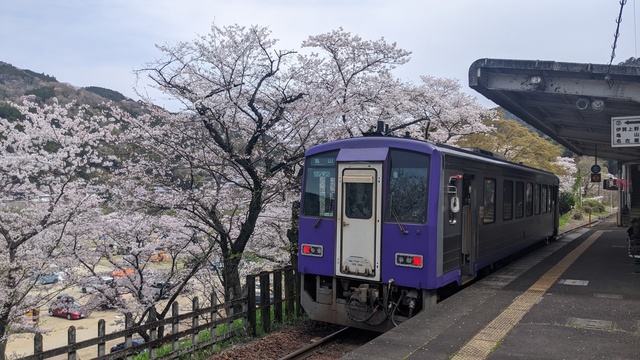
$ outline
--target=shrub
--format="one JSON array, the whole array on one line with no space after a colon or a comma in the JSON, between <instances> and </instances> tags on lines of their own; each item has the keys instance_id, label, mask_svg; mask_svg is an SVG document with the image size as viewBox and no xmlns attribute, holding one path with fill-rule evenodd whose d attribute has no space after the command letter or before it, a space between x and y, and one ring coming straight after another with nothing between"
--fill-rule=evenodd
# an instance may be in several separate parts
<instances>
[{"instance_id":1,"label":"shrub","mask_svg":"<svg viewBox=\"0 0 640 360\"><path fill-rule=\"evenodd\" d=\"M575 212L574 212L573 216L572 216L574 220L582 220L583 217L583 213L581 212L577 211Z\"/></svg>"},{"instance_id":2,"label":"shrub","mask_svg":"<svg viewBox=\"0 0 640 360\"><path fill-rule=\"evenodd\" d=\"M590 208L592 212L599 213L605 212L605 206L600 202L596 200L584 200L583 203L583 207L588 207Z\"/></svg>"},{"instance_id":3,"label":"shrub","mask_svg":"<svg viewBox=\"0 0 640 360\"><path fill-rule=\"evenodd\" d=\"M575 204L575 200L574 199L573 194L566 192L562 192L561 194L560 192L559 207L559 211L560 215L566 214L570 212L572 208Z\"/></svg>"}]
</instances>

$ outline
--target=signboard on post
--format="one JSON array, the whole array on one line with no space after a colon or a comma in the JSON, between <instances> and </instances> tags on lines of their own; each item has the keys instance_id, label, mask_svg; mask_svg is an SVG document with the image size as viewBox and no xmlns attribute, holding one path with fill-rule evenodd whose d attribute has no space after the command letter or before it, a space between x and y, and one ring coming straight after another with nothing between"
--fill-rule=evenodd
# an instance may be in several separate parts
<instances>
[{"instance_id":1,"label":"signboard on post","mask_svg":"<svg viewBox=\"0 0 640 360\"><path fill-rule=\"evenodd\" d=\"M611 120L612 147L623 147L640 146L640 116L628 116L626 117L612 117Z\"/></svg>"}]
</instances>

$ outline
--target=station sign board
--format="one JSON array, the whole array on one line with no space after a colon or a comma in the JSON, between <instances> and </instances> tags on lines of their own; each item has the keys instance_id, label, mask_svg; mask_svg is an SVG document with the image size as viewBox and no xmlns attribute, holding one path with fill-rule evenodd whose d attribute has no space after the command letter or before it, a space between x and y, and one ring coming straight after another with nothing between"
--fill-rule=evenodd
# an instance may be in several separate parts
<instances>
[{"instance_id":1,"label":"station sign board","mask_svg":"<svg viewBox=\"0 0 640 360\"><path fill-rule=\"evenodd\" d=\"M628 116L626 117L612 117L611 120L612 147L627 147L640 146L640 116Z\"/></svg>"}]
</instances>

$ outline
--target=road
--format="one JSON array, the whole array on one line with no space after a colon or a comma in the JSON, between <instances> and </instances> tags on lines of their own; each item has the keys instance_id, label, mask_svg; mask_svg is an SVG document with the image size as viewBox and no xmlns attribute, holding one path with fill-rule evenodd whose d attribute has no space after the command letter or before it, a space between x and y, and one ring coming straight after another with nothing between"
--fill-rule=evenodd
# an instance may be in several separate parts
<instances>
[{"instance_id":1,"label":"road","mask_svg":"<svg viewBox=\"0 0 640 360\"><path fill-rule=\"evenodd\" d=\"M76 327L76 342L98 337L98 322L101 318L105 320L107 334L124 329L124 315L114 310L101 311L96 309L86 319L68 320L66 318L50 316L48 312L48 305L40 308L40 328L48 330L48 334L43 334L44 351L68 345L68 329L71 325ZM13 358L33 354L33 335L13 335L9 338L6 355ZM77 359L91 359L97 357L97 345L79 350L77 354ZM66 289L65 293L76 297L80 303L84 303L88 294L84 294L73 288ZM191 307L191 301L188 297L180 295L176 300L181 306L181 312ZM107 354L111 346L124 340L120 339L107 342L106 350ZM60 355L51 359L66 359L67 355ZM199 288L198 293L203 293Z\"/></svg>"},{"instance_id":2,"label":"road","mask_svg":"<svg viewBox=\"0 0 640 360\"><path fill-rule=\"evenodd\" d=\"M124 315L120 314L113 310L105 311L94 311L88 318L77 320L68 320L65 318L49 316L47 308L42 308L40 314L40 325L42 329L47 329L51 332L43 335L44 345L44 351L67 345L67 339L68 329L71 325L76 327L76 341L80 341L90 339L98 336L97 329L97 324L100 319L104 319L106 323L106 333L110 333L124 328ZM10 357L24 356L33 354L33 335L26 338L19 338L14 335L9 338L6 354ZM79 350L77 353L78 359L89 359L97 357L97 345L89 348ZM107 352L110 347L121 340L117 340L107 343ZM61 355L52 359L66 359L67 355Z\"/></svg>"}]
</instances>

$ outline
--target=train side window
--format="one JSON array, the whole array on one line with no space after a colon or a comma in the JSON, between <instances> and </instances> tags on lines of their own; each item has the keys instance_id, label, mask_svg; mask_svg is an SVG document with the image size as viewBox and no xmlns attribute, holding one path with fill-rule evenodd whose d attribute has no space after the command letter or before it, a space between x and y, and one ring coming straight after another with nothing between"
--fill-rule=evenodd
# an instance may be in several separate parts
<instances>
[{"instance_id":1,"label":"train side window","mask_svg":"<svg viewBox=\"0 0 640 360\"><path fill-rule=\"evenodd\" d=\"M503 220L509 220L513 219L513 200L514 196L513 191L514 187L513 185L513 181L505 180L503 183Z\"/></svg>"},{"instance_id":2,"label":"train side window","mask_svg":"<svg viewBox=\"0 0 640 360\"><path fill-rule=\"evenodd\" d=\"M540 193L541 191L541 185L539 184L535 184L534 187L534 195L533 193L534 199L534 214L538 215L539 213L540 215L541 201Z\"/></svg>"},{"instance_id":3,"label":"train side window","mask_svg":"<svg viewBox=\"0 0 640 360\"><path fill-rule=\"evenodd\" d=\"M483 223L487 224L495 222L496 184L496 179L486 178L484 180L484 195L483 202L484 210Z\"/></svg>"},{"instance_id":4,"label":"train side window","mask_svg":"<svg viewBox=\"0 0 640 360\"><path fill-rule=\"evenodd\" d=\"M333 217L334 213L336 188L336 158L338 151L320 154L308 157L305 164L306 172L302 202L302 214L306 216Z\"/></svg>"},{"instance_id":5,"label":"train side window","mask_svg":"<svg viewBox=\"0 0 640 360\"><path fill-rule=\"evenodd\" d=\"M543 184L542 189L541 199L542 203L542 213L547 213L548 211L549 204L548 203L548 186Z\"/></svg>"},{"instance_id":6,"label":"train side window","mask_svg":"<svg viewBox=\"0 0 640 360\"><path fill-rule=\"evenodd\" d=\"M526 185L526 216L531 216L533 213L533 188L532 183L527 182Z\"/></svg>"},{"instance_id":7,"label":"train side window","mask_svg":"<svg viewBox=\"0 0 640 360\"><path fill-rule=\"evenodd\" d=\"M393 222L426 223L427 211L427 198L429 186L429 173L430 159L428 155L410 151L395 149L389 150L390 163L389 184L387 188L387 206L385 212L385 221Z\"/></svg>"},{"instance_id":8,"label":"train side window","mask_svg":"<svg viewBox=\"0 0 640 360\"><path fill-rule=\"evenodd\" d=\"M524 215L524 183L522 182L516 182L515 203L516 203L515 208L515 217L518 218L522 218Z\"/></svg>"}]
</instances>

